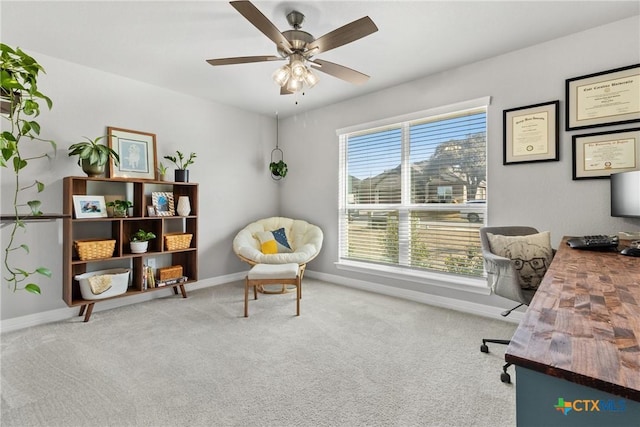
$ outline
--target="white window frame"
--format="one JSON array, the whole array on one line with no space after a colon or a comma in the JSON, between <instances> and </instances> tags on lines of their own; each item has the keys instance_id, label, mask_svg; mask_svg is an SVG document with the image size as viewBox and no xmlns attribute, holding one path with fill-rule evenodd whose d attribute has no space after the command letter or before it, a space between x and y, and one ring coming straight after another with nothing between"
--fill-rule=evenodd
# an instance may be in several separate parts
<instances>
[{"instance_id":1,"label":"white window frame","mask_svg":"<svg viewBox=\"0 0 640 427\"><path fill-rule=\"evenodd\" d=\"M346 243L342 234L342 230L346 229L346 219L348 184L348 178L345 174L346 166L346 146L347 135L367 130L372 130L423 119L436 119L441 116L473 110L486 107L487 124L489 122L489 108L491 100L490 96L470 100L403 115L343 128L335 130L339 140L339 203L338 216L339 236L338 261L334 263L338 269L375 275L392 279L410 281L486 295L491 294L486 279L462 276L423 270L394 265L386 265L369 262L341 259ZM372 207L379 209L392 209L399 210L399 215L408 215L411 207L409 203L410 192L406 190L410 184L409 171L403 168L402 173L402 206L378 204ZM489 141L489 126L487 125L485 141ZM398 230L399 235L410 232L402 229ZM406 244L407 240L400 239L400 244ZM400 221L400 224L408 224L409 221ZM399 254L407 253L400 248ZM410 142L402 140L403 145ZM403 136L409 133L403 131ZM408 153L409 149L402 152Z\"/></svg>"}]
</instances>

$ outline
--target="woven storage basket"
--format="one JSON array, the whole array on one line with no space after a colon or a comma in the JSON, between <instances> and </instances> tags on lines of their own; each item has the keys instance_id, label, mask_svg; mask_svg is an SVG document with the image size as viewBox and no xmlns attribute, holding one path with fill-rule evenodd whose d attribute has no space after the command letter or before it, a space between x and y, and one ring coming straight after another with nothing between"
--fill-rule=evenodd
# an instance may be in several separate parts
<instances>
[{"instance_id":1,"label":"woven storage basket","mask_svg":"<svg viewBox=\"0 0 640 427\"><path fill-rule=\"evenodd\" d=\"M192 234L187 234L180 233L176 234L169 234L165 235L165 242L166 250L177 250L186 249L190 247L191 240L192 238Z\"/></svg>"},{"instance_id":2,"label":"woven storage basket","mask_svg":"<svg viewBox=\"0 0 640 427\"><path fill-rule=\"evenodd\" d=\"M85 239L83 240L78 240L74 241L75 248L81 261L88 260L112 257L114 252L116 240L92 239Z\"/></svg>"}]
</instances>

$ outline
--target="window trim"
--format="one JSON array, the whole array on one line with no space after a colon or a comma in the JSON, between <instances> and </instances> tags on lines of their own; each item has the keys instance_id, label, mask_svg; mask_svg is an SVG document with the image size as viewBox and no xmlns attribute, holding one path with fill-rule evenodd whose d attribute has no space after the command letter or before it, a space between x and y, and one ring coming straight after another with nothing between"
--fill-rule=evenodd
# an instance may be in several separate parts
<instances>
[{"instance_id":1,"label":"window trim","mask_svg":"<svg viewBox=\"0 0 640 427\"><path fill-rule=\"evenodd\" d=\"M485 278L468 277L461 275L452 275L431 271L425 271L399 265L378 264L371 262L344 259L340 256L344 237L341 232L345 218L342 197L346 188L343 166L346 160L346 151L340 148L339 153L340 176L338 196L339 200L338 219L339 248L338 259L334 264L336 268L361 273L369 274L399 280L409 281L486 295L491 291ZM491 101L491 96L478 98L420 111L369 122L338 129L336 131L342 146L342 138L361 132L369 132L373 130L425 119L438 119L438 116L446 116L452 113L462 112L485 107L488 118ZM488 129L486 129L486 141L488 141ZM376 208L381 208L384 206L377 203ZM408 204L401 207L405 209L412 204ZM405 192L401 192L403 199Z\"/></svg>"}]
</instances>

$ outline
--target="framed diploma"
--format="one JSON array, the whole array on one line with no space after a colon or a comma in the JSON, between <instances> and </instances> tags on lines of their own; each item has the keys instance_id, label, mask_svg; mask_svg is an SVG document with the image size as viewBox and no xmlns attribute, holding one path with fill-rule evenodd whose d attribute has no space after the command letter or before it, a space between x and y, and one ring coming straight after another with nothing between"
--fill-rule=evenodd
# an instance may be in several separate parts
<instances>
[{"instance_id":1,"label":"framed diploma","mask_svg":"<svg viewBox=\"0 0 640 427\"><path fill-rule=\"evenodd\" d=\"M566 130L572 130L627 123L640 122L640 64L629 66L574 78L566 80Z\"/></svg>"},{"instance_id":2,"label":"framed diploma","mask_svg":"<svg viewBox=\"0 0 640 427\"><path fill-rule=\"evenodd\" d=\"M559 161L559 100L544 103L510 109L503 111L503 165L544 161Z\"/></svg>"},{"instance_id":3,"label":"framed diploma","mask_svg":"<svg viewBox=\"0 0 640 427\"><path fill-rule=\"evenodd\" d=\"M636 170L640 170L640 128L572 136L573 148L573 179L609 178L611 174Z\"/></svg>"}]
</instances>

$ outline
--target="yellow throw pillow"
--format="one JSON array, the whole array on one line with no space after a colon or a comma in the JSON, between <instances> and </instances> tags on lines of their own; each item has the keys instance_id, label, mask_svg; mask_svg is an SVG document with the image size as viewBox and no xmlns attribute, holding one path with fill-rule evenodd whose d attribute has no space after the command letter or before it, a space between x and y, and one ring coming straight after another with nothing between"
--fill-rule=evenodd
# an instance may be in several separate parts
<instances>
[{"instance_id":1,"label":"yellow throw pillow","mask_svg":"<svg viewBox=\"0 0 640 427\"><path fill-rule=\"evenodd\" d=\"M256 236L261 244L261 252L265 254L290 253L293 252L291 246L288 241L284 227L273 231L267 231L256 233Z\"/></svg>"}]
</instances>

